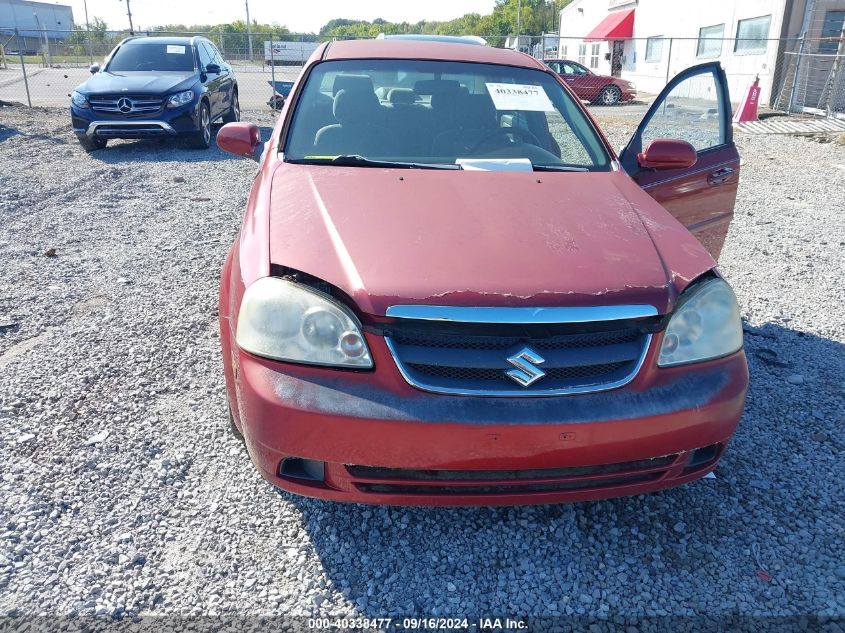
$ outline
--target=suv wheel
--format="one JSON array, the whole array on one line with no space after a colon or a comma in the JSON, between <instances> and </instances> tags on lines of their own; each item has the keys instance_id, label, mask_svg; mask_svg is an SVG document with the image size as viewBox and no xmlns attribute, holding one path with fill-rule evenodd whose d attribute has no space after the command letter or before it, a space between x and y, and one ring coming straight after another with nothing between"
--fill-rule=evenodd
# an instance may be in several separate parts
<instances>
[{"instance_id":1,"label":"suv wheel","mask_svg":"<svg viewBox=\"0 0 845 633\"><path fill-rule=\"evenodd\" d=\"M229 111L223 116L222 121L225 123L240 122L240 111L239 100L237 91L234 91L232 98L232 105Z\"/></svg>"},{"instance_id":2,"label":"suv wheel","mask_svg":"<svg viewBox=\"0 0 845 633\"><path fill-rule=\"evenodd\" d=\"M91 152L97 150L104 149L107 144L107 139L101 138L95 136L91 137L87 136L80 136L78 138L80 145L84 148L86 152Z\"/></svg>"},{"instance_id":3,"label":"suv wheel","mask_svg":"<svg viewBox=\"0 0 845 633\"><path fill-rule=\"evenodd\" d=\"M600 93L598 99L599 104L607 106L615 105L620 102L622 94L620 88L614 85L608 85Z\"/></svg>"},{"instance_id":4,"label":"suv wheel","mask_svg":"<svg viewBox=\"0 0 845 633\"><path fill-rule=\"evenodd\" d=\"M190 140L190 146L196 149L207 149L210 147L212 134L211 121L209 108L207 104L203 103L200 107L200 111L199 115L200 125L198 131L192 133Z\"/></svg>"}]
</instances>

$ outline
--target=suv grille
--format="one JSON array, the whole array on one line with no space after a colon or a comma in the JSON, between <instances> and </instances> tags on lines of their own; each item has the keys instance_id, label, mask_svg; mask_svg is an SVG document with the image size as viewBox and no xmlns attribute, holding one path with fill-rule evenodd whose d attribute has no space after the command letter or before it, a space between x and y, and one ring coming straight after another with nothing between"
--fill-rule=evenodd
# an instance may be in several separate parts
<instances>
[{"instance_id":1,"label":"suv grille","mask_svg":"<svg viewBox=\"0 0 845 633\"><path fill-rule=\"evenodd\" d=\"M148 115L160 111L164 103L164 98L153 95L131 95L120 94L116 95L99 95L89 97L89 102L93 111L97 112L130 116L135 115Z\"/></svg>"},{"instance_id":2,"label":"suv grille","mask_svg":"<svg viewBox=\"0 0 845 633\"><path fill-rule=\"evenodd\" d=\"M429 322L401 319L387 328L386 341L402 374L411 385L427 391L460 395L521 396L560 395L604 390L622 386L633 379L642 363L657 322L656 317L621 321L532 325ZM524 371L522 383L509 374L520 369ZM517 358L527 350L529 357Z\"/></svg>"}]
</instances>

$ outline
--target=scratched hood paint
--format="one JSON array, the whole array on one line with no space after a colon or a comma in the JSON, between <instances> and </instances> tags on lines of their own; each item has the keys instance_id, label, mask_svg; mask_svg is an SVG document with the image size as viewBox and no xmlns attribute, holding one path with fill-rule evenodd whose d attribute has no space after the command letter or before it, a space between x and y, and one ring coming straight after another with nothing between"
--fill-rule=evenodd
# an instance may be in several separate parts
<instances>
[{"instance_id":1,"label":"scratched hood paint","mask_svg":"<svg viewBox=\"0 0 845 633\"><path fill-rule=\"evenodd\" d=\"M518 173L353 168L283 164L275 173L271 197L270 232L270 258L273 263L300 270L335 285L352 297L363 312L382 316L389 305L414 304L494 306L574 306L637 303L654 305L661 313L670 310L676 296L690 280L716 265L694 237L623 173Z\"/></svg>"}]
</instances>

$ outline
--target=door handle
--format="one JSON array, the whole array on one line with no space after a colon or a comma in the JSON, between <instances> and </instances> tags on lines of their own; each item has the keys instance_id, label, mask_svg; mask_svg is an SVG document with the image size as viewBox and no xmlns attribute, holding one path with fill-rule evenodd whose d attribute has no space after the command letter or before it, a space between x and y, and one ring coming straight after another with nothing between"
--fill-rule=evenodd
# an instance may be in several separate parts
<instances>
[{"instance_id":1,"label":"door handle","mask_svg":"<svg viewBox=\"0 0 845 633\"><path fill-rule=\"evenodd\" d=\"M726 183L731 177L734 173L734 169L727 167L714 172L708 176L708 182L713 185L720 185Z\"/></svg>"}]
</instances>

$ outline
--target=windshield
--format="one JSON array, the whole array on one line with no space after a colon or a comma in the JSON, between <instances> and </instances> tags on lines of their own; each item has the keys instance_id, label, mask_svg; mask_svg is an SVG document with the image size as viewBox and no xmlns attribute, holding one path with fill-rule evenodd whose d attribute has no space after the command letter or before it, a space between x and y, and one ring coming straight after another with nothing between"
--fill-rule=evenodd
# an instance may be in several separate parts
<instances>
[{"instance_id":1,"label":"windshield","mask_svg":"<svg viewBox=\"0 0 845 633\"><path fill-rule=\"evenodd\" d=\"M109 62L106 70L110 72L151 71L194 71L194 59L192 46L184 44L171 44L147 41L126 43L115 52Z\"/></svg>"},{"instance_id":2,"label":"windshield","mask_svg":"<svg viewBox=\"0 0 845 633\"><path fill-rule=\"evenodd\" d=\"M284 151L288 162L351 164L405 163L423 167L463 164L479 159L520 163L549 168L601 171L610 169L610 159L596 132L573 99L550 74L537 70L499 65L440 61L394 60L350 60L319 63L311 72L296 106ZM360 157L367 160L350 161L348 157Z\"/></svg>"}]
</instances>

